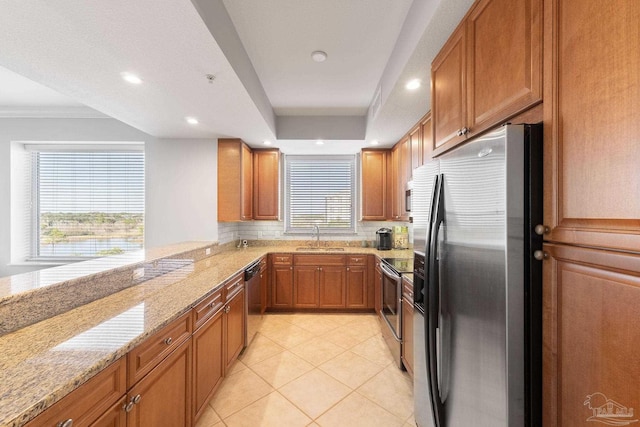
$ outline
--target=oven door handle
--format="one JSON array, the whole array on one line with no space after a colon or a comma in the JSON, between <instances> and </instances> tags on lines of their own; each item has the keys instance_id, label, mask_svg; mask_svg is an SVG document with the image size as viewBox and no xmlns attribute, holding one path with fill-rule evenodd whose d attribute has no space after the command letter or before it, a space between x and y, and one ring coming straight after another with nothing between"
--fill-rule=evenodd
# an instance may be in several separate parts
<instances>
[{"instance_id":1,"label":"oven door handle","mask_svg":"<svg viewBox=\"0 0 640 427\"><path fill-rule=\"evenodd\" d=\"M380 264L381 269L386 276L389 276L393 278L396 282L400 280L401 278L401 276L396 273L392 270L385 266L385 265L382 261Z\"/></svg>"}]
</instances>

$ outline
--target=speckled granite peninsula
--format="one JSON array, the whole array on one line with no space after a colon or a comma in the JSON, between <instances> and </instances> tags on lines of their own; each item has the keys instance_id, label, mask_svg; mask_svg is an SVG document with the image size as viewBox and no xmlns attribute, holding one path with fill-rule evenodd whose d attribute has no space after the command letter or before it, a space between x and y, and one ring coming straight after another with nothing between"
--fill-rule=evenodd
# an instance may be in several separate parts
<instances>
[{"instance_id":1,"label":"speckled granite peninsula","mask_svg":"<svg viewBox=\"0 0 640 427\"><path fill-rule=\"evenodd\" d=\"M123 356L146 338L186 312L194 305L210 294L225 281L255 260L270 252L298 252L295 246L274 246L252 246L240 249L226 245L222 247L206 242L191 242L148 251L127 260L117 257L72 264L50 273L58 281L47 279L47 270L0 279L0 322L9 323L9 316L24 316L23 310L43 319L30 322L0 337L0 426L21 426L86 381L112 362ZM410 251L377 251L371 248L345 247L340 253L369 253L384 256L410 257ZM89 301L68 303L80 288L89 295ZM48 309L50 314L43 318L36 301L49 300ZM135 279L133 271L145 267L144 277ZM206 255L206 248L211 248L211 255ZM57 304L63 307L55 310Z\"/></svg>"}]
</instances>

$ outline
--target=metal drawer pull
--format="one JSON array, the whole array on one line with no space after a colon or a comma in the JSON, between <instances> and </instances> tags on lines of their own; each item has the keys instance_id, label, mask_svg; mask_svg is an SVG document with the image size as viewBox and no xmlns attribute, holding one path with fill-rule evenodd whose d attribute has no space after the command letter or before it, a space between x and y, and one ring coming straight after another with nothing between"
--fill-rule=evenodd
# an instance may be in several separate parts
<instances>
[{"instance_id":1,"label":"metal drawer pull","mask_svg":"<svg viewBox=\"0 0 640 427\"><path fill-rule=\"evenodd\" d=\"M166 345L170 345L172 342L173 341L171 337L169 337L165 339L164 342Z\"/></svg>"},{"instance_id":2,"label":"metal drawer pull","mask_svg":"<svg viewBox=\"0 0 640 427\"><path fill-rule=\"evenodd\" d=\"M72 420L71 418L64 421L59 422L56 426L59 427L72 427L73 423L73 418Z\"/></svg>"}]
</instances>

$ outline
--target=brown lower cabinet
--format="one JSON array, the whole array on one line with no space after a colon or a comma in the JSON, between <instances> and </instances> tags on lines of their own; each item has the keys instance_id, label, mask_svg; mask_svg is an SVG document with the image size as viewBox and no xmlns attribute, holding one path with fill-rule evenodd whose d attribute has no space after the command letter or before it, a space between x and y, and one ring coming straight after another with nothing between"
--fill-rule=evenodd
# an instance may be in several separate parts
<instances>
[{"instance_id":1,"label":"brown lower cabinet","mask_svg":"<svg viewBox=\"0 0 640 427\"><path fill-rule=\"evenodd\" d=\"M192 341L189 339L183 343L141 380L132 387L127 394L128 400L132 405L127 404L127 427L154 427L163 425L170 426L191 426L191 381Z\"/></svg>"},{"instance_id":2,"label":"brown lower cabinet","mask_svg":"<svg viewBox=\"0 0 640 427\"><path fill-rule=\"evenodd\" d=\"M563 427L583 426L592 421L617 421L619 426L639 418L631 408L640 408L640 359L637 354L640 340L640 255L627 253L576 247L559 244L548 244L543 247L548 258L543 263L544 284L543 293L543 425Z\"/></svg>"},{"instance_id":3,"label":"brown lower cabinet","mask_svg":"<svg viewBox=\"0 0 640 427\"><path fill-rule=\"evenodd\" d=\"M273 254L271 258L272 278L270 287L271 291L270 308L278 309L372 309L374 302L374 286L370 281L373 276L373 266L368 263L376 258L364 255L309 254Z\"/></svg>"},{"instance_id":4,"label":"brown lower cabinet","mask_svg":"<svg viewBox=\"0 0 640 427\"><path fill-rule=\"evenodd\" d=\"M402 303L402 336L401 359L405 367L411 376L413 377L413 371L414 361L413 352L414 348L413 331L413 316L414 312L413 301L413 284L404 278L403 277L402 286L403 290Z\"/></svg>"},{"instance_id":5,"label":"brown lower cabinet","mask_svg":"<svg viewBox=\"0 0 640 427\"><path fill-rule=\"evenodd\" d=\"M223 351L224 344L223 321L224 310L220 306L218 311L203 324L193 335L194 379L194 394L193 398L195 407L194 414L197 419L206 407L206 404L222 381L224 376Z\"/></svg>"},{"instance_id":6,"label":"brown lower cabinet","mask_svg":"<svg viewBox=\"0 0 640 427\"><path fill-rule=\"evenodd\" d=\"M121 421L126 420L125 413L120 405L126 391L126 358L123 357L104 369L84 384L56 403L27 424L26 427L48 427L89 425L111 425L116 426L125 424Z\"/></svg>"},{"instance_id":7,"label":"brown lower cabinet","mask_svg":"<svg viewBox=\"0 0 640 427\"><path fill-rule=\"evenodd\" d=\"M375 262L374 292L374 307L375 313L379 316L381 315L382 305L382 289L381 291L382 283L382 271L380 265L381 259L376 257Z\"/></svg>"},{"instance_id":8,"label":"brown lower cabinet","mask_svg":"<svg viewBox=\"0 0 640 427\"><path fill-rule=\"evenodd\" d=\"M224 323L225 349L225 371L226 373L235 361L245 345L245 291L242 287L241 290L237 292L232 296L227 298L227 303L224 310Z\"/></svg>"},{"instance_id":9,"label":"brown lower cabinet","mask_svg":"<svg viewBox=\"0 0 640 427\"><path fill-rule=\"evenodd\" d=\"M293 258L291 254L283 254L277 253L270 255L272 273L270 306L276 308L291 308L294 304L293 286L294 280L294 274L292 264Z\"/></svg>"},{"instance_id":10,"label":"brown lower cabinet","mask_svg":"<svg viewBox=\"0 0 640 427\"><path fill-rule=\"evenodd\" d=\"M68 427L72 426L109 427L126 427L191 426L203 412L204 407L245 345L245 295L243 273L239 273L187 312L174 320L134 348L124 357L105 368L101 372L28 423L27 427Z\"/></svg>"}]
</instances>

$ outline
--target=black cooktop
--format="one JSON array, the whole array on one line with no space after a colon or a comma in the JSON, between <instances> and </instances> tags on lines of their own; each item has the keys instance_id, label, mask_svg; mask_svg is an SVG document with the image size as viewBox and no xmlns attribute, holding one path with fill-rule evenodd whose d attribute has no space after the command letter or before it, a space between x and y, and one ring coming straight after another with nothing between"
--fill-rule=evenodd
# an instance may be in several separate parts
<instances>
[{"instance_id":1,"label":"black cooktop","mask_svg":"<svg viewBox=\"0 0 640 427\"><path fill-rule=\"evenodd\" d=\"M388 266L395 271L400 274L413 273L413 268L414 258L383 258L382 261Z\"/></svg>"}]
</instances>

